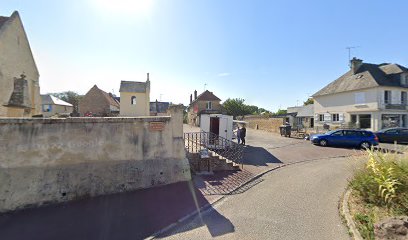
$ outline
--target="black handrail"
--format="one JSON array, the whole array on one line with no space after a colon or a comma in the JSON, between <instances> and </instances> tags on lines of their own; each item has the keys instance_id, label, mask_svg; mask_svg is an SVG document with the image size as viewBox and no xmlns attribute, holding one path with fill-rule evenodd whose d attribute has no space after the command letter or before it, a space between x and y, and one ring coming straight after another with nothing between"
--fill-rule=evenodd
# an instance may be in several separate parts
<instances>
[{"instance_id":1,"label":"black handrail","mask_svg":"<svg viewBox=\"0 0 408 240\"><path fill-rule=\"evenodd\" d=\"M215 153L220 156L229 160L237 164L241 164L241 168L243 168L243 162L242 160L244 151L244 147L234 142L213 133L201 131L202 132L196 132L184 133L185 147L188 153L199 153L203 149L207 149Z\"/></svg>"}]
</instances>

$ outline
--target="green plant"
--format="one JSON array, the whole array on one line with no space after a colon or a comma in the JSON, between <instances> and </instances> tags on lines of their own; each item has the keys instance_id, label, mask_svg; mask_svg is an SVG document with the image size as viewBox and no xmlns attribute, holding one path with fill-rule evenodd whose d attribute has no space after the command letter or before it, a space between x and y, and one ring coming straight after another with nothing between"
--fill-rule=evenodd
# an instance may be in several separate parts
<instances>
[{"instance_id":1,"label":"green plant","mask_svg":"<svg viewBox=\"0 0 408 240\"><path fill-rule=\"evenodd\" d=\"M357 227L360 233L364 239L368 239L373 240L375 239L374 234L374 216L370 215L363 214L359 213L354 214L354 218L357 224Z\"/></svg>"}]
</instances>

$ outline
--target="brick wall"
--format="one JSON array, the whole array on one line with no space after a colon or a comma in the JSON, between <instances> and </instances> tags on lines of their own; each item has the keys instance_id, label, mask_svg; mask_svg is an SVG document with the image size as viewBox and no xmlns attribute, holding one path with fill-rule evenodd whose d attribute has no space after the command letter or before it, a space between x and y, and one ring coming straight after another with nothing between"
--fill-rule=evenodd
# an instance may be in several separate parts
<instances>
[{"instance_id":1,"label":"brick wall","mask_svg":"<svg viewBox=\"0 0 408 240\"><path fill-rule=\"evenodd\" d=\"M245 116L244 121L248 122L248 127L253 129L257 129L272 132L279 132L279 128L283 123L284 119L282 118L270 118L258 116Z\"/></svg>"}]
</instances>

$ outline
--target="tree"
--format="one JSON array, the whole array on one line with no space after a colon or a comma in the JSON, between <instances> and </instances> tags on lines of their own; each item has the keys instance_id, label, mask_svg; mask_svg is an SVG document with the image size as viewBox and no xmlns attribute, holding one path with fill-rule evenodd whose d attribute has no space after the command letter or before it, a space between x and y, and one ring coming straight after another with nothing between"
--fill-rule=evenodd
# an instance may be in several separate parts
<instances>
[{"instance_id":1,"label":"tree","mask_svg":"<svg viewBox=\"0 0 408 240\"><path fill-rule=\"evenodd\" d=\"M226 111L228 115L232 115L235 120L237 116L243 116L247 114L248 110L244 102L246 100L238 98L232 99L231 99L227 98L222 105L223 107Z\"/></svg>"},{"instance_id":2,"label":"tree","mask_svg":"<svg viewBox=\"0 0 408 240\"><path fill-rule=\"evenodd\" d=\"M310 104L314 104L314 99L313 98L309 98L303 103L304 105L305 106Z\"/></svg>"},{"instance_id":3,"label":"tree","mask_svg":"<svg viewBox=\"0 0 408 240\"><path fill-rule=\"evenodd\" d=\"M65 92L54 93L50 93L50 95L52 95L60 99L73 105L73 113L78 113L79 111L78 107L80 99L83 97L77 93L72 91L63 91Z\"/></svg>"},{"instance_id":4,"label":"tree","mask_svg":"<svg viewBox=\"0 0 408 240\"><path fill-rule=\"evenodd\" d=\"M287 110L281 109L280 109L274 114L277 115L286 114L287 112Z\"/></svg>"},{"instance_id":5,"label":"tree","mask_svg":"<svg viewBox=\"0 0 408 240\"><path fill-rule=\"evenodd\" d=\"M251 114L255 115L260 113L259 110L260 109L256 106L252 105L245 105L245 115L250 114Z\"/></svg>"}]
</instances>

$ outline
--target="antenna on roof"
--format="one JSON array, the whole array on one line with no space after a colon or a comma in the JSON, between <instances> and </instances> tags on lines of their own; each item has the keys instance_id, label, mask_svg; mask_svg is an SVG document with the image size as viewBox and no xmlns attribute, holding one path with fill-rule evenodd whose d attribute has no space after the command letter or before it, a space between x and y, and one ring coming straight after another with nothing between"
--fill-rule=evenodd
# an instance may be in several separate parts
<instances>
[{"instance_id":1,"label":"antenna on roof","mask_svg":"<svg viewBox=\"0 0 408 240\"><path fill-rule=\"evenodd\" d=\"M205 82L204 87L204 91L206 91L207 82L206 84Z\"/></svg>"},{"instance_id":2,"label":"antenna on roof","mask_svg":"<svg viewBox=\"0 0 408 240\"><path fill-rule=\"evenodd\" d=\"M348 50L348 62L350 67L351 67L350 63L351 59L351 49L360 48L360 46L349 46L345 48Z\"/></svg>"}]
</instances>

